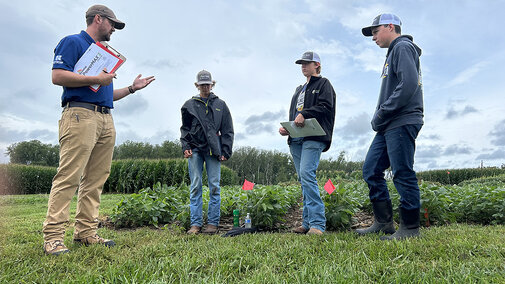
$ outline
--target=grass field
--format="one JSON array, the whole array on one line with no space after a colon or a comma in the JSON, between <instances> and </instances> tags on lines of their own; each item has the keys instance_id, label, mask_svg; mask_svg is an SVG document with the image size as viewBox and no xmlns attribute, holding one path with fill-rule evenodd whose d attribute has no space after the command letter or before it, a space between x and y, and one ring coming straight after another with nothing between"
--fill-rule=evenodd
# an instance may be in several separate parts
<instances>
[{"instance_id":1,"label":"grass field","mask_svg":"<svg viewBox=\"0 0 505 284\"><path fill-rule=\"evenodd\" d=\"M180 232L143 228L135 230L113 230L105 228L99 230L100 235L116 240L117 246L110 249L99 247L82 247L72 243L72 226L67 231L65 241L71 252L61 256L45 256L42 250L42 237L41 228L47 208L47 195L27 195L23 196L0 196L0 283L94 282L135 283L144 282L185 283L371 283L505 283L505 226L476 226L459 224L422 229L422 238L398 242L381 242L377 236L359 237L350 232L329 232L322 236L302 236L286 233L270 233L224 238L217 236L188 236ZM121 195L103 195L102 200L101 215L109 215L114 205L121 199ZM75 215L75 199L71 207L71 215Z\"/></svg>"}]
</instances>

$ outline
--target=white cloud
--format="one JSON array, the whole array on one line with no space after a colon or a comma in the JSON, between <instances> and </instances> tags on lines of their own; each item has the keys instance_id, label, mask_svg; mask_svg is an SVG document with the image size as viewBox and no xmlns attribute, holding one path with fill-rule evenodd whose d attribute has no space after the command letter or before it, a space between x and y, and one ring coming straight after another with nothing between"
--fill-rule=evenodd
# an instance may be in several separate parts
<instances>
[{"instance_id":1,"label":"white cloud","mask_svg":"<svg viewBox=\"0 0 505 284\"><path fill-rule=\"evenodd\" d=\"M459 85L469 83L472 78L478 74L482 69L486 68L489 64L490 63L486 61L482 61L472 65L459 73L451 80L447 83L446 88L450 88Z\"/></svg>"},{"instance_id":2,"label":"white cloud","mask_svg":"<svg viewBox=\"0 0 505 284\"><path fill-rule=\"evenodd\" d=\"M376 73L380 75L382 71L383 66L385 59L385 52L377 47L373 48L369 47L357 47L356 50L359 50L354 57L364 71L371 71ZM379 80L378 75L376 80Z\"/></svg>"}]
</instances>

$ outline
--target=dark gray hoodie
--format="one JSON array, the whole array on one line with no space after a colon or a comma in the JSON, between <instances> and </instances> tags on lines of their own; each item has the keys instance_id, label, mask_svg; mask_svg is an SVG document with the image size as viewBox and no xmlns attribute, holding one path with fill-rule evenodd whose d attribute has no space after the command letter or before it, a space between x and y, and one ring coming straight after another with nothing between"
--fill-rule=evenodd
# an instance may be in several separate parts
<instances>
[{"instance_id":1,"label":"dark gray hoodie","mask_svg":"<svg viewBox=\"0 0 505 284\"><path fill-rule=\"evenodd\" d=\"M381 89L376 110L371 123L374 131L380 132L384 132L394 128L409 124L423 124L423 96L421 71L419 58L421 54L421 49L414 43L411 35L403 35L393 40L388 49L386 61L383 68Z\"/></svg>"}]
</instances>

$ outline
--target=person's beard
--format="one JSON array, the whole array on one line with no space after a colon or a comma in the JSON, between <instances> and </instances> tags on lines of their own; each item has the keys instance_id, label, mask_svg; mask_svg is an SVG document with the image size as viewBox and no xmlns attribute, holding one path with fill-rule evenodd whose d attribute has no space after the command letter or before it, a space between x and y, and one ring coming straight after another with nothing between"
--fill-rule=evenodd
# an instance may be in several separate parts
<instances>
[{"instance_id":1,"label":"person's beard","mask_svg":"<svg viewBox=\"0 0 505 284\"><path fill-rule=\"evenodd\" d=\"M102 35L101 36L99 41L110 41L110 34L108 33L106 33Z\"/></svg>"},{"instance_id":2,"label":"person's beard","mask_svg":"<svg viewBox=\"0 0 505 284\"><path fill-rule=\"evenodd\" d=\"M101 32L99 37L99 41L110 41L111 31L112 30L104 30L102 31Z\"/></svg>"}]
</instances>

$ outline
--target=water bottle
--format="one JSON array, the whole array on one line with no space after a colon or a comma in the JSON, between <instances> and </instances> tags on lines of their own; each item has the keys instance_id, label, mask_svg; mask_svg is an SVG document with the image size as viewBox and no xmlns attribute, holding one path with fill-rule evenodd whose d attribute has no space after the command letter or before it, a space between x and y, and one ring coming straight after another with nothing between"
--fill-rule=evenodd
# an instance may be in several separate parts
<instances>
[{"instance_id":1,"label":"water bottle","mask_svg":"<svg viewBox=\"0 0 505 284\"><path fill-rule=\"evenodd\" d=\"M250 213L247 213L247 215L245 219L245 228L251 228L251 220Z\"/></svg>"},{"instance_id":2,"label":"water bottle","mask_svg":"<svg viewBox=\"0 0 505 284\"><path fill-rule=\"evenodd\" d=\"M236 210L233 210L233 227L239 227L239 224L240 212L237 208Z\"/></svg>"}]
</instances>

